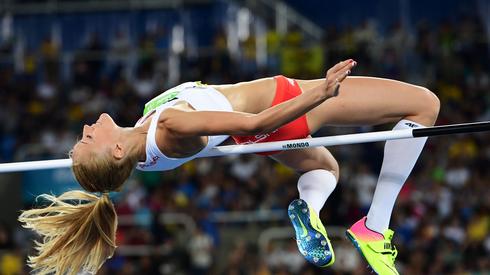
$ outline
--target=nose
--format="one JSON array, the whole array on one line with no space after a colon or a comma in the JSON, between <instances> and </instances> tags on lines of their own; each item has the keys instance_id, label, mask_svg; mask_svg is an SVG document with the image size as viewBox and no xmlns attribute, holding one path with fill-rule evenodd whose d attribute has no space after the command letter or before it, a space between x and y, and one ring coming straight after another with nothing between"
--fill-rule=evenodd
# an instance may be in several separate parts
<instances>
[{"instance_id":1,"label":"nose","mask_svg":"<svg viewBox=\"0 0 490 275\"><path fill-rule=\"evenodd\" d=\"M100 123L98 124L103 124L107 126L116 127L118 127L117 126L114 121L110 115L106 113L102 113L99 118L98 122Z\"/></svg>"},{"instance_id":2,"label":"nose","mask_svg":"<svg viewBox=\"0 0 490 275\"><path fill-rule=\"evenodd\" d=\"M99 117L99 119L106 119L110 117L107 113L102 113Z\"/></svg>"}]
</instances>

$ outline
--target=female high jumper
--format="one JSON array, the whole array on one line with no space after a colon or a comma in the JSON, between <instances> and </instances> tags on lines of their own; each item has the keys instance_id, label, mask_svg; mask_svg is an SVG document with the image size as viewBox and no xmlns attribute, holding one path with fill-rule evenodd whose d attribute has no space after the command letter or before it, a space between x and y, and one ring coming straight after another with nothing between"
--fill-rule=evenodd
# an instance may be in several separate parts
<instances>
[{"instance_id":1,"label":"female high jumper","mask_svg":"<svg viewBox=\"0 0 490 275\"><path fill-rule=\"evenodd\" d=\"M43 195L52 203L45 208L26 210L18 218L25 226L38 232L44 238L36 243L37 255L29 257L29 265L39 273L74 274L81 270L95 273L108 257L112 256L116 247L115 238L117 223L115 209L107 193L119 190L134 168L145 171L160 171L173 169L197 157L226 140L230 136L239 144L306 138L324 125L374 125L395 122L394 130L434 125L439 111L439 99L426 88L393 80L368 77L347 77L357 62L350 59L339 63L329 69L324 79L310 80L297 80L279 76L229 85L204 85L197 82L184 83L161 94L147 103L141 119L131 129L117 126L108 114L102 114L95 124L84 126L82 139L72 149L73 172L80 185L88 192L100 192L101 196L79 191L70 191L58 197ZM335 259L334 252L318 213L334 189L339 177L339 167L335 159L325 147L319 147L268 153L272 158L301 173L298 182L299 198L290 203L288 213L295 230L299 250L308 261L320 267L332 265ZM398 194L421 152L427 138L420 138L386 141L384 157L372 204L367 215L350 227L346 234L377 274L398 274L394 262L398 251L390 244L394 232L388 229L392 210Z\"/></svg>"}]
</instances>

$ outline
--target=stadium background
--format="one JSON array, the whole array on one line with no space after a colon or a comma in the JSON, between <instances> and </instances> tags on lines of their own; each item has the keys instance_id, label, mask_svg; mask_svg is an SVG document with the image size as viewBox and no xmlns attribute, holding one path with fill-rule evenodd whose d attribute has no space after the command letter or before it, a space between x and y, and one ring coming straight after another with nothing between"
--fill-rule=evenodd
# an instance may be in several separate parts
<instances>
[{"instance_id":1,"label":"stadium background","mask_svg":"<svg viewBox=\"0 0 490 275\"><path fill-rule=\"evenodd\" d=\"M152 1L3 0L0 5L0 162L64 158L79 135L83 124L93 122L101 112L109 112L121 126L131 126L138 118L146 101L157 93L184 81L197 80L214 84L235 82L279 74L300 78L320 78L329 66L343 58L354 57L359 63L353 74L393 78L425 86L440 96L442 108L437 124L490 120L490 78L489 74L490 4L486 1L407 1L265 1L216 1L206 0ZM113 195L119 216L118 247L116 255L104 265L98 274L363 274L367 272L352 246L343 238L343 231L368 211L382 157L382 143L330 148L342 167L340 183L321 214L336 247L337 261L333 268L322 271L306 264L298 252L286 216L286 205L297 196L296 174L268 159L252 155L195 160L174 171L162 173L134 173L123 192ZM489 135L484 133L430 139L414 171L401 192L391 221L396 233L394 241L400 252L397 260L402 274L490 274L490 192L488 187L490 150ZM0 174L0 274L28 274L25 259L35 236L19 226L15 219L21 209L32 207L36 195L47 192L59 193L78 186L67 169ZM325 128L316 135L328 135L389 129L383 127Z\"/></svg>"}]
</instances>

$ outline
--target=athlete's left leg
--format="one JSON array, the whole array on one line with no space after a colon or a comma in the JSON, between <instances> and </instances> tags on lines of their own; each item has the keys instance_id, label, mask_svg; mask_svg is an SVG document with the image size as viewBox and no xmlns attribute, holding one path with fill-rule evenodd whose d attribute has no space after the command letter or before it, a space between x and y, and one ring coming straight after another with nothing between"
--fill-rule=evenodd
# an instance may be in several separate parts
<instances>
[{"instance_id":1,"label":"athlete's left leg","mask_svg":"<svg viewBox=\"0 0 490 275\"><path fill-rule=\"evenodd\" d=\"M436 96L425 88L401 82L386 79L362 77L348 77L341 85L339 96L328 100L307 114L309 128L314 131L323 125L370 125L391 122L398 122L394 129L429 126L433 125L437 117L439 109L439 102ZM400 190L411 171L423 148L426 138L418 138L414 139L386 141L383 163L372 204L366 219L364 218L349 230L349 236L361 250L363 255L377 273L388 274L397 274L394 263L395 250L391 248L392 231L388 230L391 213ZM304 81L299 84L309 85L315 82Z\"/></svg>"},{"instance_id":2,"label":"athlete's left leg","mask_svg":"<svg viewBox=\"0 0 490 275\"><path fill-rule=\"evenodd\" d=\"M326 101L306 115L312 133L323 125L369 125L393 122L398 122L394 129L400 129L414 127L432 126L435 122L439 111L439 101L433 93L422 87L388 79L364 77L348 77L341 85L339 95ZM410 173L425 143L426 138L417 138L413 139L388 141L385 146L384 159L373 202L367 218L367 225L372 229L381 233L388 228L389 221L394 203L400 189Z\"/></svg>"},{"instance_id":3,"label":"athlete's left leg","mask_svg":"<svg viewBox=\"0 0 490 275\"><path fill-rule=\"evenodd\" d=\"M348 77L341 83L339 94L337 97L330 98L307 114L309 128L313 133L322 126L329 125L335 126L344 125L375 125L393 122L397 122L403 119L411 120L419 124L427 126L434 124L439 111L439 100L433 93L426 88L394 80L370 77ZM312 80L310 81L298 80L300 87L305 91L312 86L318 85L320 80Z\"/></svg>"}]
</instances>

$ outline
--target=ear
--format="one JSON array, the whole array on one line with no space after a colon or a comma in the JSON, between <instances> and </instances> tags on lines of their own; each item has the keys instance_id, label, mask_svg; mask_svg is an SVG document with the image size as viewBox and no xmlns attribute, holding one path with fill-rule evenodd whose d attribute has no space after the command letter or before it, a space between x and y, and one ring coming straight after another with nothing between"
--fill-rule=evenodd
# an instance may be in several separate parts
<instances>
[{"instance_id":1,"label":"ear","mask_svg":"<svg viewBox=\"0 0 490 275\"><path fill-rule=\"evenodd\" d=\"M113 157L118 160L122 159L124 157L125 153L125 151L120 143L116 143L116 144L113 149Z\"/></svg>"}]
</instances>

